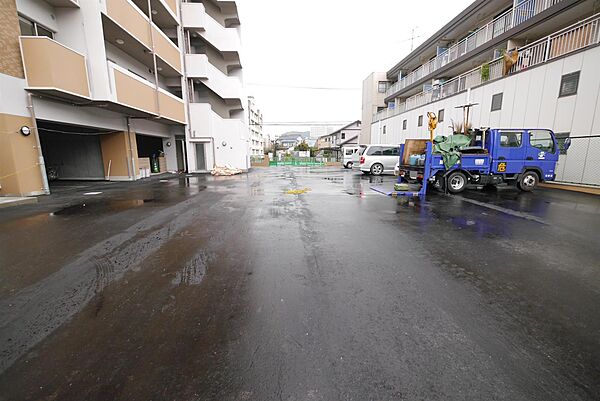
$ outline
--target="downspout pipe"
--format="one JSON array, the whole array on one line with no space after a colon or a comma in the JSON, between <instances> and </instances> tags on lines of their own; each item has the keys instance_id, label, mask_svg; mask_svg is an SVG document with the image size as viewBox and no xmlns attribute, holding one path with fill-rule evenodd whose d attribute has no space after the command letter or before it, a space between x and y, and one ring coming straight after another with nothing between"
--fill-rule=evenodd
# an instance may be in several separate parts
<instances>
[{"instance_id":1,"label":"downspout pipe","mask_svg":"<svg viewBox=\"0 0 600 401\"><path fill-rule=\"evenodd\" d=\"M34 136L36 143L36 147L38 151L38 163L40 168L40 172L42 179L42 190L44 194L49 195L50 193L49 185L46 171L45 162L42 150L37 123L33 102L31 93L27 94L28 103L27 107L29 111L32 120Z\"/></svg>"}]
</instances>

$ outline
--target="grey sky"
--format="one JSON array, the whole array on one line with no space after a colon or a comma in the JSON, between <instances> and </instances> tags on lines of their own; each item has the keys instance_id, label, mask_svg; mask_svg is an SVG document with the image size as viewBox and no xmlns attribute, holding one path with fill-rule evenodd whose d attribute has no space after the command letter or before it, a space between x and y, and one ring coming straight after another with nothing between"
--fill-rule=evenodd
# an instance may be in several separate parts
<instances>
[{"instance_id":1,"label":"grey sky","mask_svg":"<svg viewBox=\"0 0 600 401\"><path fill-rule=\"evenodd\" d=\"M330 0L305 0L301 2L286 0L239 0L238 4L242 23L244 75L248 94L254 95L266 122L299 121L353 121L361 118L361 81L372 71L386 71L410 52L411 29L416 28L415 47L445 24L470 4L473 0L428 0L412 1L374 0L366 1ZM300 127L267 127L263 130L271 136L294 129L309 129ZM351 88L356 90L314 90L279 87L283 86Z\"/></svg>"}]
</instances>

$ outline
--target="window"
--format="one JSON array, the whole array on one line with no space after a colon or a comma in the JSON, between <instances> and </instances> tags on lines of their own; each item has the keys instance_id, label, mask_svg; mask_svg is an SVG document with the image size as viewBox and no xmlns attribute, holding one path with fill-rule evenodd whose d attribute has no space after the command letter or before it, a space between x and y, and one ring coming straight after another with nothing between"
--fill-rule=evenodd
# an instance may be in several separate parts
<instances>
[{"instance_id":1,"label":"window","mask_svg":"<svg viewBox=\"0 0 600 401\"><path fill-rule=\"evenodd\" d=\"M387 91L388 87L388 82L384 81L379 81L378 84L378 92L380 93L384 93Z\"/></svg>"},{"instance_id":2,"label":"window","mask_svg":"<svg viewBox=\"0 0 600 401\"><path fill-rule=\"evenodd\" d=\"M386 132L386 127L384 124L383 129L383 133L385 136Z\"/></svg>"},{"instance_id":3,"label":"window","mask_svg":"<svg viewBox=\"0 0 600 401\"><path fill-rule=\"evenodd\" d=\"M369 156L378 155L382 155L383 150L382 149L381 147L377 146L373 146L367 151L367 155Z\"/></svg>"},{"instance_id":4,"label":"window","mask_svg":"<svg viewBox=\"0 0 600 401\"><path fill-rule=\"evenodd\" d=\"M563 97L575 95L577 94L578 86L580 75L580 71L564 75L563 74L561 81L559 97Z\"/></svg>"},{"instance_id":5,"label":"window","mask_svg":"<svg viewBox=\"0 0 600 401\"><path fill-rule=\"evenodd\" d=\"M405 130L407 129L407 120L403 120L402 129Z\"/></svg>"},{"instance_id":6,"label":"window","mask_svg":"<svg viewBox=\"0 0 600 401\"><path fill-rule=\"evenodd\" d=\"M345 133L341 133L341 138L342 140L346 138L346 134Z\"/></svg>"},{"instance_id":7,"label":"window","mask_svg":"<svg viewBox=\"0 0 600 401\"><path fill-rule=\"evenodd\" d=\"M385 147L387 148L383 148L382 155L387 156L399 156L399 149L396 147Z\"/></svg>"},{"instance_id":8,"label":"window","mask_svg":"<svg viewBox=\"0 0 600 401\"><path fill-rule=\"evenodd\" d=\"M418 127L422 127L423 125L423 115L420 115L418 118Z\"/></svg>"},{"instance_id":9,"label":"window","mask_svg":"<svg viewBox=\"0 0 600 401\"><path fill-rule=\"evenodd\" d=\"M514 132L502 131L500 135L500 143L501 147L516 148L521 147L522 141L522 132Z\"/></svg>"},{"instance_id":10,"label":"window","mask_svg":"<svg viewBox=\"0 0 600 401\"><path fill-rule=\"evenodd\" d=\"M502 109L503 95L503 93L499 93L492 96L491 109L491 111L497 111Z\"/></svg>"},{"instance_id":11,"label":"window","mask_svg":"<svg viewBox=\"0 0 600 401\"><path fill-rule=\"evenodd\" d=\"M19 16L19 22L21 34L23 36L45 36L53 39L53 32L46 28L22 16Z\"/></svg>"},{"instance_id":12,"label":"window","mask_svg":"<svg viewBox=\"0 0 600 401\"><path fill-rule=\"evenodd\" d=\"M570 133L555 133L556 138L558 143L559 153L561 155L566 155L568 150L564 147L566 140L570 137Z\"/></svg>"},{"instance_id":13,"label":"window","mask_svg":"<svg viewBox=\"0 0 600 401\"><path fill-rule=\"evenodd\" d=\"M446 110L442 109L438 111L438 122L440 122L440 123L444 121L444 117L445 111Z\"/></svg>"},{"instance_id":14,"label":"window","mask_svg":"<svg viewBox=\"0 0 600 401\"><path fill-rule=\"evenodd\" d=\"M353 154L354 150L352 149L346 149L345 151L345 155L347 155L348 156Z\"/></svg>"},{"instance_id":15,"label":"window","mask_svg":"<svg viewBox=\"0 0 600 401\"><path fill-rule=\"evenodd\" d=\"M529 132L530 134L530 145L542 151L549 153L555 153L554 142L552 136L549 131L543 130L533 130Z\"/></svg>"}]
</instances>

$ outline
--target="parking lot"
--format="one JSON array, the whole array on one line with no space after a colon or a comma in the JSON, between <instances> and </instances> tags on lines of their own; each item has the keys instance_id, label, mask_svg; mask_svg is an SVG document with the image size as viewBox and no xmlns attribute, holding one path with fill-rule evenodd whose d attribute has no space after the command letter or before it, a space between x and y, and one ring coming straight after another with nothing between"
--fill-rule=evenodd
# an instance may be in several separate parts
<instances>
[{"instance_id":1,"label":"parking lot","mask_svg":"<svg viewBox=\"0 0 600 401\"><path fill-rule=\"evenodd\" d=\"M457 197L434 192L422 200L392 199L369 189L374 185L392 187L394 176L374 177L334 167L282 167L255 169L248 174L232 177L166 175L135 183L84 182L59 184L36 204L0 210L0 400L471 400L595 400L600 394L600 197L544 188L529 194L505 187L494 191L469 190Z\"/></svg>"}]
</instances>

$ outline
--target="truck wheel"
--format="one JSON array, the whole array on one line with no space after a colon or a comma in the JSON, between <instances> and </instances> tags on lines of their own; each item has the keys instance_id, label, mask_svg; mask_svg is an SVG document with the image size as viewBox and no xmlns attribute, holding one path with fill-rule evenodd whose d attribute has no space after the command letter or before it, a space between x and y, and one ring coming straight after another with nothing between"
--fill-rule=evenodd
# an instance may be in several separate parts
<instances>
[{"instance_id":1,"label":"truck wheel","mask_svg":"<svg viewBox=\"0 0 600 401\"><path fill-rule=\"evenodd\" d=\"M384 171L384 169L383 165L379 163L376 163L372 165L370 170L371 174L377 176L381 175Z\"/></svg>"},{"instance_id":2,"label":"truck wheel","mask_svg":"<svg viewBox=\"0 0 600 401\"><path fill-rule=\"evenodd\" d=\"M353 165L353 162L348 162L345 167L347 168L345 169L352 169Z\"/></svg>"},{"instance_id":3,"label":"truck wheel","mask_svg":"<svg viewBox=\"0 0 600 401\"><path fill-rule=\"evenodd\" d=\"M461 172L454 172L449 175L447 179L448 191L455 194L463 192L466 188L467 184L467 179L465 175Z\"/></svg>"},{"instance_id":4,"label":"truck wheel","mask_svg":"<svg viewBox=\"0 0 600 401\"><path fill-rule=\"evenodd\" d=\"M530 192L534 190L537 186L539 182L539 178L536 172L530 171L526 171L528 172L523 173L519 179L517 183L517 187L522 191L526 192Z\"/></svg>"}]
</instances>

